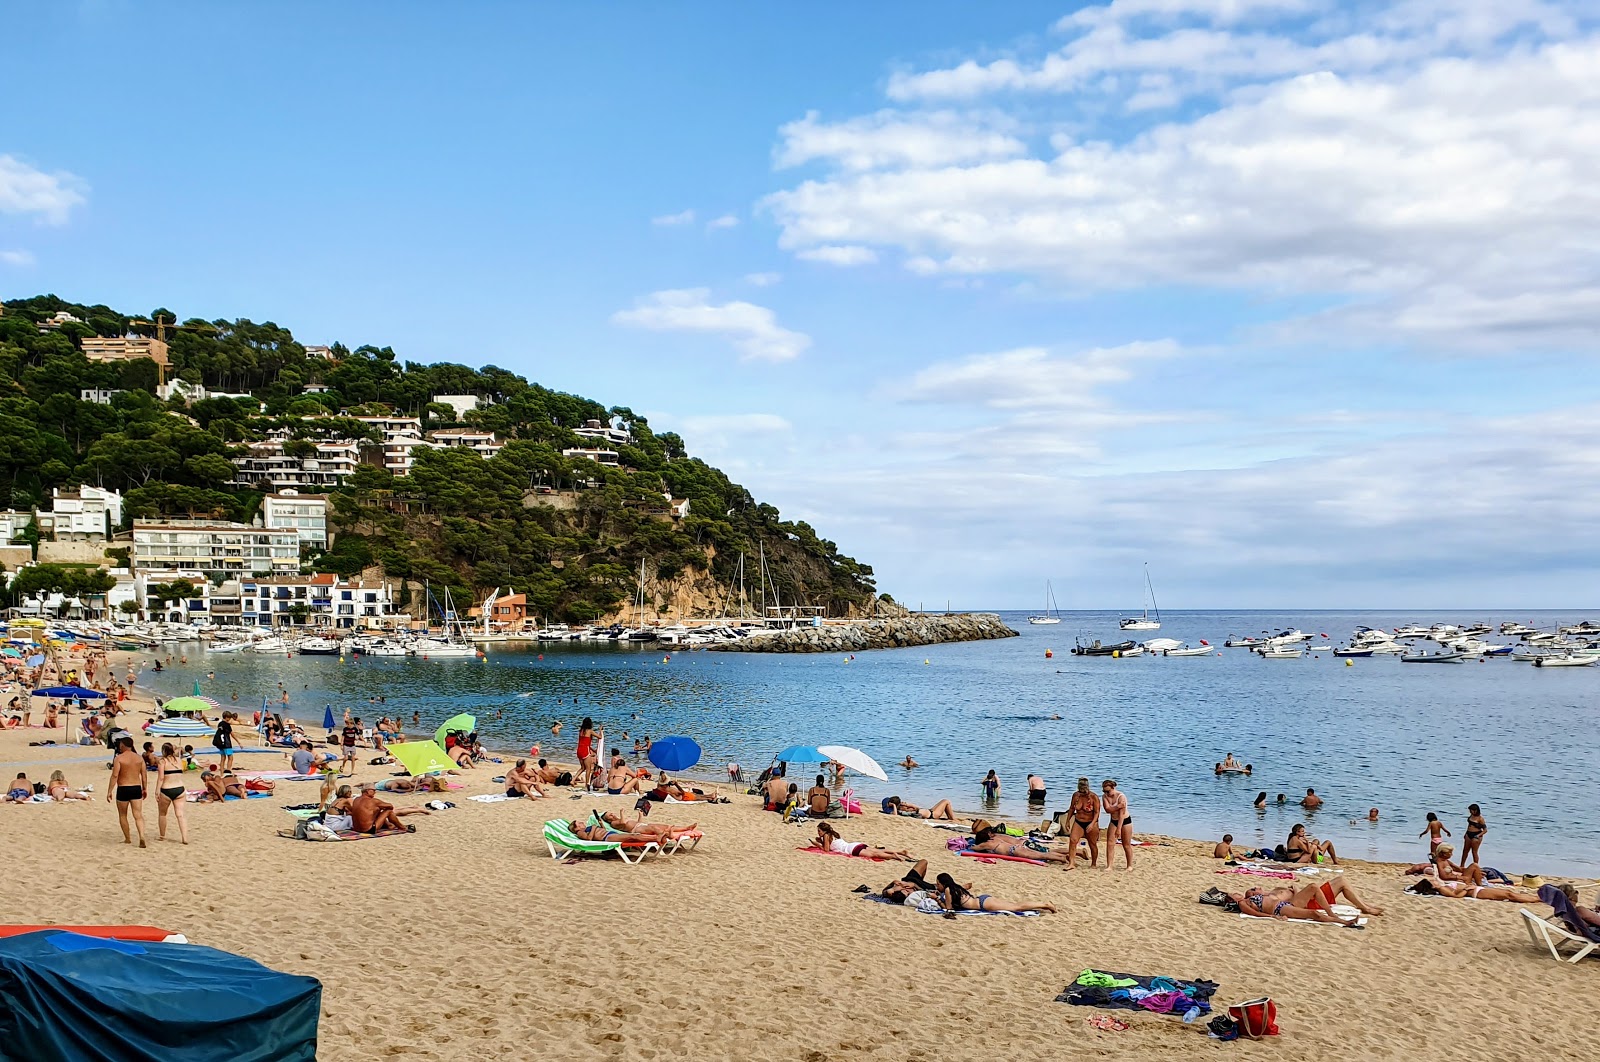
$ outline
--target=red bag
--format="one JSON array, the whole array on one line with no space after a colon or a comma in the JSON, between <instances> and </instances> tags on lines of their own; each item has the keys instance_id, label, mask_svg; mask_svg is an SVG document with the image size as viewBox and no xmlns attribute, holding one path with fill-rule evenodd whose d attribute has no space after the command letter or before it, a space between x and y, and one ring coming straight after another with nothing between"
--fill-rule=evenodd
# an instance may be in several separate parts
<instances>
[{"instance_id":1,"label":"red bag","mask_svg":"<svg viewBox=\"0 0 1600 1062\"><path fill-rule=\"evenodd\" d=\"M1268 996L1228 1007L1228 1013L1237 1025L1240 1035L1252 1039L1278 1035L1278 1029L1276 1025L1276 1005Z\"/></svg>"}]
</instances>

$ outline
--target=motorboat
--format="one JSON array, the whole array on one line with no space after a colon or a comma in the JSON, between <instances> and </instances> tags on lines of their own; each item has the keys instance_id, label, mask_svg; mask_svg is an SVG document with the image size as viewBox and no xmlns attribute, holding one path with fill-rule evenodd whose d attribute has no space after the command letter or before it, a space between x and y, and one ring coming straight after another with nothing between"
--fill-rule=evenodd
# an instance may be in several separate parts
<instances>
[{"instance_id":1,"label":"motorboat","mask_svg":"<svg viewBox=\"0 0 1600 1062\"><path fill-rule=\"evenodd\" d=\"M1298 658L1302 656L1303 650L1297 647L1269 646L1262 646L1254 651L1264 659L1285 659Z\"/></svg>"},{"instance_id":2,"label":"motorboat","mask_svg":"<svg viewBox=\"0 0 1600 1062\"><path fill-rule=\"evenodd\" d=\"M341 642L335 639L315 638L306 638L298 642L295 647L296 651L301 655L322 656L338 656L343 654L343 648Z\"/></svg>"},{"instance_id":3,"label":"motorboat","mask_svg":"<svg viewBox=\"0 0 1600 1062\"><path fill-rule=\"evenodd\" d=\"M1245 637L1225 639L1224 647L1238 647L1253 648L1261 644L1261 639L1247 636Z\"/></svg>"},{"instance_id":4,"label":"motorboat","mask_svg":"<svg viewBox=\"0 0 1600 1062\"><path fill-rule=\"evenodd\" d=\"M1161 625L1159 609L1154 596L1153 587L1148 570L1148 565L1145 565L1145 571L1148 595L1150 607L1143 610L1140 617L1134 617L1124 618L1119 621L1119 628L1124 631L1147 630L1158 630ZM1151 619L1149 613L1153 607L1155 618Z\"/></svg>"},{"instance_id":5,"label":"motorboat","mask_svg":"<svg viewBox=\"0 0 1600 1062\"><path fill-rule=\"evenodd\" d=\"M1131 640L1109 645L1104 645L1097 639L1088 645L1077 644L1071 651L1073 655L1101 657L1119 656L1128 654L1137 648L1141 654L1143 649Z\"/></svg>"},{"instance_id":6,"label":"motorboat","mask_svg":"<svg viewBox=\"0 0 1600 1062\"><path fill-rule=\"evenodd\" d=\"M1305 647L1307 652L1328 652L1332 650L1332 645L1325 645L1311 646L1309 645Z\"/></svg>"},{"instance_id":7,"label":"motorboat","mask_svg":"<svg viewBox=\"0 0 1600 1062\"><path fill-rule=\"evenodd\" d=\"M1027 621L1033 625L1054 625L1060 623L1059 611L1056 606L1051 584L1047 579L1046 590L1046 599L1044 612L1038 615L1030 616Z\"/></svg>"},{"instance_id":8,"label":"motorboat","mask_svg":"<svg viewBox=\"0 0 1600 1062\"><path fill-rule=\"evenodd\" d=\"M1463 663L1467 658L1467 654L1455 651L1443 650L1435 653L1410 653L1400 656L1401 663Z\"/></svg>"},{"instance_id":9,"label":"motorboat","mask_svg":"<svg viewBox=\"0 0 1600 1062\"><path fill-rule=\"evenodd\" d=\"M1558 655L1549 655L1536 658L1532 662L1535 667L1582 667L1591 666L1600 660L1600 656Z\"/></svg>"},{"instance_id":10,"label":"motorboat","mask_svg":"<svg viewBox=\"0 0 1600 1062\"><path fill-rule=\"evenodd\" d=\"M1398 638L1425 638L1431 636L1431 629L1414 624L1396 628L1393 637Z\"/></svg>"},{"instance_id":11,"label":"motorboat","mask_svg":"<svg viewBox=\"0 0 1600 1062\"><path fill-rule=\"evenodd\" d=\"M1513 621L1507 621L1500 624L1499 632L1502 636L1515 637L1521 637L1531 634L1537 633L1537 627Z\"/></svg>"},{"instance_id":12,"label":"motorboat","mask_svg":"<svg viewBox=\"0 0 1600 1062\"><path fill-rule=\"evenodd\" d=\"M470 643L447 642L429 638L421 638L414 641L409 647L409 655L429 659L457 659L476 658L479 652L476 646Z\"/></svg>"},{"instance_id":13,"label":"motorboat","mask_svg":"<svg viewBox=\"0 0 1600 1062\"><path fill-rule=\"evenodd\" d=\"M1163 650L1161 655L1172 657L1198 657L1211 655L1216 652L1216 648L1202 640L1199 646L1183 646Z\"/></svg>"},{"instance_id":14,"label":"motorboat","mask_svg":"<svg viewBox=\"0 0 1600 1062\"><path fill-rule=\"evenodd\" d=\"M1348 658L1352 657L1371 658L1376 650L1370 646L1362 647L1352 646L1347 648L1343 647L1333 649L1333 656Z\"/></svg>"},{"instance_id":15,"label":"motorboat","mask_svg":"<svg viewBox=\"0 0 1600 1062\"><path fill-rule=\"evenodd\" d=\"M1158 653L1180 648L1185 644L1180 640L1169 638L1158 638L1142 642L1143 647L1149 651Z\"/></svg>"},{"instance_id":16,"label":"motorboat","mask_svg":"<svg viewBox=\"0 0 1600 1062\"><path fill-rule=\"evenodd\" d=\"M289 651L289 647L281 637L269 637L260 640L250 645L247 651L262 654L285 653Z\"/></svg>"}]
</instances>

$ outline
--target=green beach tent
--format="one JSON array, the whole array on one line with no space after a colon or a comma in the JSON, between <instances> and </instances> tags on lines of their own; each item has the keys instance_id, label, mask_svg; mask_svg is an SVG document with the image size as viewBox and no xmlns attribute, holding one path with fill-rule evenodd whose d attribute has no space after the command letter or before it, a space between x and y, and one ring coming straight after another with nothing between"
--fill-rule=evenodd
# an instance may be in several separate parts
<instances>
[{"instance_id":1,"label":"green beach tent","mask_svg":"<svg viewBox=\"0 0 1600 1062\"><path fill-rule=\"evenodd\" d=\"M450 718L435 731L435 741L442 749L449 731L455 730L465 734L473 732L476 728L476 716L463 713Z\"/></svg>"},{"instance_id":2,"label":"green beach tent","mask_svg":"<svg viewBox=\"0 0 1600 1062\"><path fill-rule=\"evenodd\" d=\"M427 774L453 769L458 765L449 757L438 743L425 740L395 744L388 746L390 754L404 766L411 775L417 777Z\"/></svg>"}]
</instances>

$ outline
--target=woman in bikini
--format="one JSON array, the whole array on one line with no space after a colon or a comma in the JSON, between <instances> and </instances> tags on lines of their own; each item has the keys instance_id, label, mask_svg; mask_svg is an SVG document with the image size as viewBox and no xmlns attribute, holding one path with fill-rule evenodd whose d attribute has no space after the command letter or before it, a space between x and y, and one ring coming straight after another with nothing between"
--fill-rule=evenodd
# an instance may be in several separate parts
<instances>
[{"instance_id":1,"label":"woman in bikini","mask_svg":"<svg viewBox=\"0 0 1600 1062\"><path fill-rule=\"evenodd\" d=\"M87 801L91 799L87 794L75 791L71 789L61 770L54 770L48 783L46 793L53 799L59 802L64 802L68 800L78 800Z\"/></svg>"},{"instance_id":2,"label":"woman in bikini","mask_svg":"<svg viewBox=\"0 0 1600 1062\"><path fill-rule=\"evenodd\" d=\"M1481 863L1468 866L1458 865L1451 861L1454 850L1453 845L1443 844L1435 848L1431 862L1431 874L1441 881L1450 882L1461 882L1468 885L1481 886L1485 884L1485 877Z\"/></svg>"},{"instance_id":3,"label":"woman in bikini","mask_svg":"<svg viewBox=\"0 0 1600 1062\"><path fill-rule=\"evenodd\" d=\"M158 761L158 840L166 840L168 812L170 808L176 820L180 841L187 846L189 842L186 818L183 806L185 802L184 763L171 743L163 743Z\"/></svg>"},{"instance_id":4,"label":"woman in bikini","mask_svg":"<svg viewBox=\"0 0 1600 1062\"><path fill-rule=\"evenodd\" d=\"M1487 831L1487 825L1478 804L1469 804L1467 824L1463 838L1461 864L1480 863L1479 848L1482 838Z\"/></svg>"},{"instance_id":5,"label":"woman in bikini","mask_svg":"<svg viewBox=\"0 0 1600 1062\"><path fill-rule=\"evenodd\" d=\"M1068 853L1075 857L1080 843L1087 841L1091 868L1097 865L1100 830L1098 822L1101 808L1100 799L1091 791L1088 777L1080 777L1070 803L1070 823L1068 837Z\"/></svg>"},{"instance_id":6,"label":"woman in bikini","mask_svg":"<svg viewBox=\"0 0 1600 1062\"><path fill-rule=\"evenodd\" d=\"M1469 898L1481 900L1493 900L1520 903L1542 903L1536 892L1520 888L1469 884L1465 882L1453 882L1424 877L1412 886L1414 892L1424 895L1435 895L1446 898Z\"/></svg>"},{"instance_id":7,"label":"woman in bikini","mask_svg":"<svg viewBox=\"0 0 1600 1062\"><path fill-rule=\"evenodd\" d=\"M1131 869L1133 860L1132 847L1133 832L1127 798L1117 787L1115 779L1105 779L1102 784L1102 803L1108 819L1104 848L1105 863L1104 869L1112 869L1113 852L1116 845L1122 845L1125 860L1125 869Z\"/></svg>"},{"instance_id":8,"label":"woman in bikini","mask_svg":"<svg viewBox=\"0 0 1600 1062\"><path fill-rule=\"evenodd\" d=\"M1299 822L1291 830L1284 847L1288 857L1287 861L1292 863L1311 864L1318 862L1318 855L1325 856L1328 861L1336 866L1338 862L1332 842L1322 842L1305 834L1305 825Z\"/></svg>"},{"instance_id":9,"label":"woman in bikini","mask_svg":"<svg viewBox=\"0 0 1600 1062\"><path fill-rule=\"evenodd\" d=\"M1329 910L1336 900L1342 897L1364 914L1381 915L1381 910L1365 907L1341 879L1305 887L1297 892L1287 889L1266 890L1259 888L1248 889L1244 894L1229 894L1242 913L1250 916L1336 923L1349 927L1357 926L1360 919L1339 917Z\"/></svg>"},{"instance_id":10,"label":"woman in bikini","mask_svg":"<svg viewBox=\"0 0 1600 1062\"><path fill-rule=\"evenodd\" d=\"M959 884L947 873L937 875L935 893L940 905L946 912L945 918L954 918L956 911L1002 912L1014 913L1035 912L1056 913L1056 907L1047 903L1007 903L987 894L972 894L970 882L964 886Z\"/></svg>"},{"instance_id":11,"label":"woman in bikini","mask_svg":"<svg viewBox=\"0 0 1600 1062\"><path fill-rule=\"evenodd\" d=\"M876 847L863 843L844 841L839 833L827 822L820 822L812 844L823 851L842 855L882 860L889 859L916 862L907 850L894 851Z\"/></svg>"},{"instance_id":12,"label":"woman in bikini","mask_svg":"<svg viewBox=\"0 0 1600 1062\"><path fill-rule=\"evenodd\" d=\"M124 735L115 741L115 757L111 765L111 776L106 795L107 802L115 800L124 843L131 844L130 817L137 828L140 848L147 848L143 815L146 768L142 757L135 751L133 737Z\"/></svg>"}]
</instances>

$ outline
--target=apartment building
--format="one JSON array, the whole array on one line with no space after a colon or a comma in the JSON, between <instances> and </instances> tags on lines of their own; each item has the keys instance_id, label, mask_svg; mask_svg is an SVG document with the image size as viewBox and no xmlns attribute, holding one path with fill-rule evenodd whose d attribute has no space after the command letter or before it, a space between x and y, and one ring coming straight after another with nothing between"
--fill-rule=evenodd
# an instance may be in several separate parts
<instances>
[{"instance_id":1,"label":"apartment building","mask_svg":"<svg viewBox=\"0 0 1600 1062\"><path fill-rule=\"evenodd\" d=\"M279 492L264 495L261 511L263 526L269 529L292 529L296 531L302 544L324 551L331 543L327 528L328 496L320 494L303 494L292 487Z\"/></svg>"},{"instance_id":2,"label":"apartment building","mask_svg":"<svg viewBox=\"0 0 1600 1062\"><path fill-rule=\"evenodd\" d=\"M346 580L332 573L317 573L310 575L284 575L242 579L240 597L242 622L246 625L267 627L304 626L338 629L362 629L388 626L394 617L392 596L388 584L380 580Z\"/></svg>"},{"instance_id":3,"label":"apartment building","mask_svg":"<svg viewBox=\"0 0 1600 1062\"><path fill-rule=\"evenodd\" d=\"M352 440L314 440L315 456L299 457L284 452L288 439L273 438L247 444L247 454L233 459L236 469L233 484L282 493L290 489L301 491L336 488L354 473L361 460L360 444Z\"/></svg>"},{"instance_id":4,"label":"apartment building","mask_svg":"<svg viewBox=\"0 0 1600 1062\"><path fill-rule=\"evenodd\" d=\"M194 570L213 578L244 573L266 574L277 573L291 574L299 571L300 537L296 529L272 529L222 521L184 520L169 519L162 522L135 520L133 530L132 564L136 572L160 570Z\"/></svg>"},{"instance_id":5,"label":"apartment building","mask_svg":"<svg viewBox=\"0 0 1600 1062\"><path fill-rule=\"evenodd\" d=\"M428 439L435 447L469 449L486 459L492 457L503 449L505 444L497 441L494 433L466 430L442 430L429 433Z\"/></svg>"}]
</instances>

